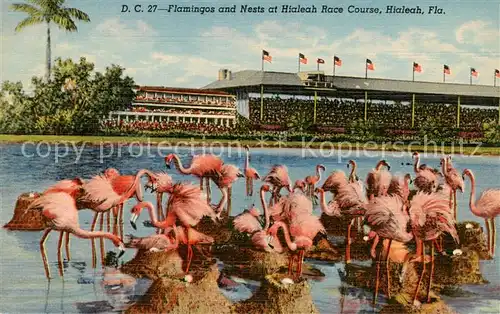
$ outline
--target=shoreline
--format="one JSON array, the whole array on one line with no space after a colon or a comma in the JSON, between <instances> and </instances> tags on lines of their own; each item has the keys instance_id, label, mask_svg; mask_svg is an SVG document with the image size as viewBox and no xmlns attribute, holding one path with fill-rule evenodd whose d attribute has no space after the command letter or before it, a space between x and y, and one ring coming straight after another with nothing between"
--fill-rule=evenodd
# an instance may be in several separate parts
<instances>
[{"instance_id":1,"label":"shoreline","mask_svg":"<svg viewBox=\"0 0 500 314\"><path fill-rule=\"evenodd\" d=\"M16 135L0 134L0 144L44 143L53 144L71 143L75 145L83 143L90 146L115 145L124 145L128 144L141 145L148 145L162 147L176 146L181 147L209 147L217 142L217 148L222 148L235 147L247 145L252 148L265 149L323 149L336 150L349 149L353 151L407 152L408 153L415 151L423 153L440 154L465 155L470 156L500 156L500 147L484 147L477 144L475 146L445 145L440 145L404 144L400 142L389 142L381 143L369 142L365 143L361 142L340 142L300 141L280 142L272 140L264 141L255 140L207 139L202 137L180 138L143 137L135 136L82 136L60 135Z\"/></svg>"}]
</instances>

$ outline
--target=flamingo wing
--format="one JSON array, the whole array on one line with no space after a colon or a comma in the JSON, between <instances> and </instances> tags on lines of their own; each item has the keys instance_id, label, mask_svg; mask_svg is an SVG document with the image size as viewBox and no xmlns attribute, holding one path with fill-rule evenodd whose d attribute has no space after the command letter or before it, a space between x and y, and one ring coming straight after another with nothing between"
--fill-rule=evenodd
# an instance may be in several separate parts
<instances>
[{"instance_id":1,"label":"flamingo wing","mask_svg":"<svg viewBox=\"0 0 500 314\"><path fill-rule=\"evenodd\" d=\"M233 221L233 225L235 229L242 233L247 233L251 234L258 231L262 230L262 227L260 223L256 217L247 212L237 216Z\"/></svg>"},{"instance_id":2,"label":"flamingo wing","mask_svg":"<svg viewBox=\"0 0 500 314\"><path fill-rule=\"evenodd\" d=\"M215 217L215 214L212 208L207 204L206 200L203 196L203 194L199 187L191 184L186 184L178 183L174 185L168 203L168 211L172 211L179 219L183 225L188 225L193 226L197 225L203 216Z\"/></svg>"},{"instance_id":3,"label":"flamingo wing","mask_svg":"<svg viewBox=\"0 0 500 314\"><path fill-rule=\"evenodd\" d=\"M403 203L401 198L397 196L379 196L367 205L365 217L371 227L380 237L392 239L404 243L409 241L413 238L412 234L407 232L406 228L409 221L409 217L403 210Z\"/></svg>"},{"instance_id":4,"label":"flamingo wing","mask_svg":"<svg viewBox=\"0 0 500 314\"><path fill-rule=\"evenodd\" d=\"M378 186L378 176L374 169L367 174L366 183L367 191L367 195L375 195L377 194Z\"/></svg>"},{"instance_id":5,"label":"flamingo wing","mask_svg":"<svg viewBox=\"0 0 500 314\"><path fill-rule=\"evenodd\" d=\"M193 157L190 167L192 170L192 174L199 177L206 176L214 175L214 173L218 171L222 171L223 161L218 157L212 154L204 154L202 155L197 155Z\"/></svg>"},{"instance_id":6,"label":"flamingo wing","mask_svg":"<svg viewBox=\"0 0 500 314\"><path fill-rule=\"evenodd\" d=\"M312 239L319 233L325 234L326 230L320 221L319 217L308 214L301 214L294 217L290 224L290 233L293 237L304 236Z\"/></svg>"},{"instance_id":7,"label":"flamingo wing","mask_svg":"<svg viewBox=\"0 0 500 314\"><path fill-rule=\"evenodd\" d=\"M328 191L334 194L337 194L339 188L348 184L347 178L345 173L343 171L337 170L338 171L333 171L327 178L323 184L322 188L324 191Z\"/></svg>"},{"instance_id":8,"label":"flamingo wing","mask_svg":"<svg viewBox=\"0 0 500 314\"><path fill-rule=\"evenodd\" d=\"M78 215L75 201L68 193L60 192L56 192L43 195L33 201L26 210L34 209L41 210L44 218L51 224L60 229L67 228L78 228Z\"/></svg>"},{"instance_id":9,"label":"flamingo wing","mask_svg":"<svg viewBox=\"0 0 500 314\"><path fill-rule=\"evenodd\" d=\"M476 203L476 207L480 209L483 213L484 212L486 217L494 218L500 214L500 189L488 189L483 191L480 196Z\"/></svg>"},{"instance_id":10,"label":"flamingo wing","mask_svg":"<svg viewBox=\"0 0 500 314\"><path fill-rule=\"evenodd\" d=\"M107 179L105 175L97 175L92 178L86 182L83 186L85 193L82 199L90 202L100 204L100 206L110 208L120 199L120 197L115 190L112 185L111 181Z\"/></svg>"},{"instance_id":11,"label":"flamingo wing","mask_svg":"<svg viewBox=\"0 0 500 314\"><path fill-rule=\"evenodd\" d=\"M464 185L465 185L462 177L455 168L453 168L447 171L447 175L445 177L446 183L452 187L454 189L460 189L462 192L464 189Z\"/></svg>"}]
</instances>

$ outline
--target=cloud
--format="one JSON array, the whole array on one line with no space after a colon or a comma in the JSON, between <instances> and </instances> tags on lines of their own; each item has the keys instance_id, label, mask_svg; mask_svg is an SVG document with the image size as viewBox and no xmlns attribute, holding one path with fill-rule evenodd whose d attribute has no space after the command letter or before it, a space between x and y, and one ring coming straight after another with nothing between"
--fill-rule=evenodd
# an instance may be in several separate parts
<instances>
[{"instance_id":1,"label":"cloud","mask_svg":"<svg viewBox=\"0 0 500 314\"><path fill-rule=\"evenodd\" d=\"M496 43L496 47L498 50L498 45L500 34L500 29L496 28L496 30L492 25L492 23L480 20L473 20L465 23L458 27L455 33L456 41L461 44L472 44L479 45Z\"/></svg>"}]
</instances>

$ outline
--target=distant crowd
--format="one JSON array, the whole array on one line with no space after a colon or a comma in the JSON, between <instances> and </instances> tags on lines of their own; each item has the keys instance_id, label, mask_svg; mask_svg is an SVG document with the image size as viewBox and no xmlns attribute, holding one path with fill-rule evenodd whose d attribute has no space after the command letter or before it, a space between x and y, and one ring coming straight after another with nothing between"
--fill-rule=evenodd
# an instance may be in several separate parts
<instances>
[{"instance_id":1,"label":"distant crowd","mask_svg":"<svg viewBox=\"0 0 500 314\"><path fill-rule=\"evenodd\" d=\"M221 101L199 100L189 100L182 97L175 98L161 97L155 97L143 95L136 95L136 101L158 102L163 103L180 103L192 105L209 106L207 105L214 106L219 106L231 108L235 106L234 101L224 102L226 101Z\"/></svg>"},{"instance_id":2,"label":"distant crowd","mask_svg":"<svg viewBox=\"0 0 500 314\"><path fill-rule=\"evenodd\" d=\"M202 134L213 134L218 135L227 133L231 131L233 127L229 127L220 125L200 123L189 123L173 121L166 122L150 121L143 120L129 121L120 120L120 122L114 119L103 121L103 126L105 129L118 130L122 132L139 131L150 131L177 132L175 131L184 132L188 132Z\"/></svg>"},{"instance_id":3,"label":"distant crowd","mask_svg":"<svg viewBox=\"0 0 500 314\"><path fill-rule=\"evenodd\" d=\"M287 126L299 123L312 122L314 118L314 100L292 99L266 99L263 108L263 122L261 118L260 99L250 99L250 119L253 123L258 124L281 126ZM346 101L323 99L317 101L316 125L342 128L349 127L356 121L364 119L365 106L363 102ZM411 129L412 110L411 105L395 104L370 103L367 108L367 116L370 121L375 121L380 127L406 129ZM457 106L427 103L418 103L415 107L415 128L429 126L455 128L457 121ZM483 121L498 119L498 109L482 109L462 107L460 113L460 129L471 131L481 129Z\"/></svg>"},{"instance_id":4,"label":"distant crowd","mask_svg":"<svg viewBox=\"0 0 500 314\"><path fill-rule=\"evenodd\" d=\"M135 112L159 112L163 113L186 114L194 114L217 115L234 115L234 111L218 110L207 110L183 109L178 108L180 109L175 108L169 109L163 109L159 108L155 109L151 109L143 107L141 107L133 106L130 111Z\"/></svg>"}]
</instances>

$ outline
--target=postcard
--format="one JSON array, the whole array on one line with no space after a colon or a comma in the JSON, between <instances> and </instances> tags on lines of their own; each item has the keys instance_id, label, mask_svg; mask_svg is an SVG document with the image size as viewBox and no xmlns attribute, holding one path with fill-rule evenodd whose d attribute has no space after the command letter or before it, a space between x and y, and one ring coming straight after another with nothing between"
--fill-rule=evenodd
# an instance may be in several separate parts
<instances>
[{"instance_id":1,"label":"postcard","mask_svg":"<svg viewBox=\"0 0 500 314\"><path fill-rule=\"evenodd\" d=\"M6 0L1 3L0 184L0 274L1 280L0 313L316 313L500 313L499 238L500 182L500 1L316 1L191 1Z\"/></svg>"}]
</instances>

